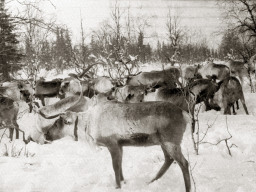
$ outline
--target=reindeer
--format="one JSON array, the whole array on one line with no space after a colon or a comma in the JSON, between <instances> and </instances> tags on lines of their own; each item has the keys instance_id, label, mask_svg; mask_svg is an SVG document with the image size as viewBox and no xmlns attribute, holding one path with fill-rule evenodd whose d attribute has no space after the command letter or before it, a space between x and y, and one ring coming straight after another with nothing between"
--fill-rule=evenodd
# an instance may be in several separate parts
<instances>
[{"instance_id":1,"label":"reindeer","mask_svg":"<svg viewBox=\"0 0 256 192\"><path fill-rule=\"evenodd\" d=\"M94 79L80 81L82 88L82 92L84 96L91 98L95 95L101 93L106 93L110 91L113 87L114 89L114 85L109 77L101 76L103 77L98 77ZM74 78L67 78L62 81L62 82L59 89L59 95L61 95L63 97L67 97L73 95L78 95L80 94L80 90L79 86L74 86L74 84L72 88L70 85L70 81Z\"/></svg>"},{"instance_id":2,"label":"reindeer","mask_svg":"<svg viewBox=\"0 0 256 192\"><path fill-rule=\"evenodd\" d=\"M62 80L63 79L55 79L50 81L46 81L43 79L41 79L37 81L35 85L35 94L34 92L35 97L39 98L43 106L45 106L45 98L48 97L59 97L59 90Z\"/></svg>"},{"instance_id":3,"label":"reindeer","mask_svg":"<svg viewBox=\"0 0 256 192\"><path fill-rule=\"evenodd\" d=\"M109 92L106 95L109 100L111 100L115 99L120 102L136 103L141 102L143 101L145 93L147 92L147 87L142 85L143 86L136 86L126 85L122 87L115 87Z\"/></svg>"},{"instance_id":4,"label":"reindeer","mask_svg":"<svg viewBox=\"0 0 256 192\"><path fill-rule=\"evenodd\" d=\"M19 139L19 131L23 133L23 140L26 144L27 141L25 139L25 135L24 131L20 130L17 121L18 114L19 110L19 106L18 101L15 101L15 100L5 96L0 95L0 122L1 128L9 127L10 134L9 137L12 142L14 130L16 130L16 139ZM31 97L30 96L30 92L29 94L28 90L20 90L20 100L24 100L26 102L30 102Z\"/></svg>"},{"instance_id":5,"label":"reindeer","mask_svg":"<svg viewBox=\"0 0 256 192\"><path fill-rule=\"evenodd\" d=\"M160 145L163 151L165 158L165 162L157 174L151 181L152 182L160 178L167 170L175 159L179 165L183 173L186 192L191 190L190 176L189 174L188 163L182 154L180 145L182 140L183 134L187 126L190 122L190 118L187 113L178 107L170 103L166 102L128 103L130 104L110 101L101 102L93 106L84 113L76 113L68 111L63 114L61 114L57 121L48 129L41 130L41 136L46 138L48 140L56 140L68 135L80 139L84 139L84 137L80 138L78 133L85 131L87 141L93 145L99 145L107 147L111 155L116 181L116 188L121 188L121 183L124 179L122 168L122 154L123 146L143 146Z\"/></svg>"},{"instance_id":6,"label":"reindeer","mask_svg":"<svg viewBox=\"0 0 256 192\"><path fill-rule=\"evenodd\" d=\"M180 82L179 81L180 73L179 69L175 67L171 67L171 68L160 71L142 72L134 76L131 76L127 77L126 84L127 85L138 86L142 85L147 86L154 86L158 87L162 86L175 87L178 85L182 86Z\"/></svg>"},{"instance_id":7,"label":"reindeer","mask_svg":"<svg viewBox=\"0 0 256 192\"><path fill-rule=\"evenodd\" d=\"M202 76L202 78L208 78L210 79L214 77L215 78L221 81L222 80L230 76L230 70L228 66L220 64L216 64L212 62L214 61L208 61L206 65L200 66L199 66L198 70L198 74Z\"/></svg>"},{"instance_id":8,"label":"reindeer","mask_svg":"<svg viewBox=\"0 0 256 192\"><path fill-rule=\"evenodd\" d=\"M201 75L198 74L198 70L200 66L198 65L189 65L187 66L186 66L182 68L181 67L182 75L182 79L184 79L185 83L186 84L190 83L190 82L201 78Z\"/></svg>"},{"instance_id":9,"label":"reindeer","mask_svg":"<svg viewBox=\"0 0 256 192\"><path fill-rule=\"evenodd\" d=\"M243 60L245 61L238 61L233 59L231 54L228 54L227 56L227 60L225 64L230 68L230 71L231 75L236 76L238 77L243 87L244 85L243 77L247 77L250 78L250 72L255 72L254 62L256 55L256 54L252 56L249 60L250 61Z\"/></svg>"},{"instance_id":10,"label":"reindeer","mask_svg":"<svg viewBox=\"0 0 256 192\"><path fill-rule=\"evenodd\" d=\"M20 94L23 93L30 94L25 97L32 95L32 88L29 84L22 82L14 81L16 82L4 82L0 87L0 94L4 96L8 97L14 100L14 101L18 101L21 100L22 96L24 96Z\"/></svg>"},{"instance_id":11,"label":"reindeer","mask_svg":"<svg viewBox=\"0 0 256 192\"><path fill-rule=\"evenodd\" d=\"M59 116L58 114L61 113L65 112L67 110L75 112L81 112L86 111L89 107L90 101L91 99L87 97L84 97L82 93L82 88L80 84L80 81L74 78L69 83L71 87L79 87L79 95L74 94L59 101L51 105L45 106L39 109L35 109L36 115L36 123L35 130L28 135L28 140L37 141L41 144L45 142L47 142L41 135L43 131L48 129L56 120ZM76 89L75 92L73 93L76 93Z\"/></svg>"},{"instance_id":12,"label":"reindeer","mask_svg":"<svg viewBox=\"0 0 256 192\"><path fill-rule=\"evenodd\" d=\"M210 103L210 108L217 110L220 110L222 107L224 110L224 114L231 114L231 106L234 106L235 101L236 103L240 98L240 100L247 115L249 114L246 106L243 92L242 87L239 81L236 77L233 77L231 76L218 83L218 88L213 98ZM233 108L233 112L235 115L234 107Z\"/></svg>"},{"instance_id":13,"label":"reindeer","mask_svg":"<svg viewBox=\"0 0 256 192\"><path fill-rule=\"evenodd\" d=\"M151 98L152 101L161 101L170 102L191 114L192 120L192 131L194 132L195 121L194 118L194 111L195 105L199 103L204 102L207 110L211 109L210 107L209 100L213 99L214 94L218 89L218 85L214 82L208 79L199 79L192 82L185 87L183 88L175 88L161 87L155 90L150 90L154 92L155 92L153 98L150 94L149 92L149 96L145 96L147 102L149 100L146 98Z\"/></svg>"},{"instance_id":14,"label":"reindeer","mask_svg":"<svg viewBox=\"0 0 256 192\"><path fill-rule=\"evenodd\" d=\"M32 100L32 96L33 90L32 92L32 87L29 83L25 82L17 81L13 81L15 82L4 82L0 88L0 95L7 97L13 100L18 102L19 101L24 100L28 105L30 109L30 113L32 110L32 103L31 105ZM24 97L25 99L25 100L23 99Z\"/></svg>"}]
</instances>

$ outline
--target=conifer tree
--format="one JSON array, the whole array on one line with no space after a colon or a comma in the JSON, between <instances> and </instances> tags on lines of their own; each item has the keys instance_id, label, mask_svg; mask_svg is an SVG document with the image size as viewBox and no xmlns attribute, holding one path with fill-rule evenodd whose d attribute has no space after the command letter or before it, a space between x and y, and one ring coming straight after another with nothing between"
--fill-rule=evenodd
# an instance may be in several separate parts
<instances>
[{"instance_id":1,"label":"conifer tree","mask_svg":"<svg viewBox=\"0 0 256 192\"><path fill-rule=\"evenodd\" d=\"M139 33L138 40L138 48L140 61L145 62L145 52L144 41L143 43L144 39L144 35L143 32L140 31Z\"/></svg>"},{"instance_id":2,"label":"conifer tree","mask_svg":"<svg viewBox=\"0 0 256 192\"><path fill-rule=\"evenodd\" d=\"M20 42L17 40L17 36L15 33L15 26L14 21L8 13L4 6L5 1L1 0L0 3L0 70L2 74L2 81L6 81L10 80L10 73L17 71L19 68L18 62L21 58L21 54L18 52L17 45Z\"/></svg>"}]
</instances>

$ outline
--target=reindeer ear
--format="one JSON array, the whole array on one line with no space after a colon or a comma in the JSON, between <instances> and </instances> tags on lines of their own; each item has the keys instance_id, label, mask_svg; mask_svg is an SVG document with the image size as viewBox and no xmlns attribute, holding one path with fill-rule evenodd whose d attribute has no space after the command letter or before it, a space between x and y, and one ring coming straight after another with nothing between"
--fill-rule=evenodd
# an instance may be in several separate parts
<instances>
[{"instance_id":1,"label":"reindeer ear","mask_svg":"<svg viewBox=\"0 0 256 192\"><path fill-rule=\"evenodd\" d=\"M65 83L64 81L64 87L67 87L70 83L70 81L66 81Z\"/></svg>"},{"instance_id":2,"label":"reindeer ear","mask_svg":"<svg viewBox=\"0 0 256 192\"><path fill-rule=\"evenodd\" d=\"M19 81L17 85L19 89L23 89L24 88L22 83L20 82Z\"/></svg>"},{"instance_id":3,"label":"reindeer ear","mask_svg":"<svg viewBox=\"0 0 256 192\"><path fill-rule=\"evenodd\" d=\"M65 115L60 115L59 118L60 119L64 120L65 119Z\"/></svg>"},{"instance_id":4,"label":"reindeer ear","mask_svg":"<svg viewBox=\"0 0 256 192\"><path fill-rule=\"evenodd\" d=\"M114 91L116 90L116 87L112 87L111 90Z\"/></svg>"},{"instance_id":5,"label":"reindeer ear","mask_svg":"<svg viewBox=\"0 0 256 192\"><path fill-rule=\"evenodd\" d=\"M125 101L127 101L131 100L134 96L134 94L130 94L126 97Z\"/></svg>"},{"instance_id":6,"label":"reindeer ear","mask_svg":"<svg viewBox=\"0 0 256 192\"><path fill-rule=\"evenodd\" d=\"M63 119L64 123L64 124L69 125L71 125L73 122L72 118L65 118Z\"/></svg>"},{"instance_id":7,"label":"reindeer ear","mask_svg":"<svg viewBox=\"0 0 256 192\"><path fill-rule=\"evenodd\" d=\"M74 123L77 118L77 114L75 112L67 111L62 113L61 114L60 116L63 120L64 124L70 125L70 124Z\"/></svg>"}]
</instances>

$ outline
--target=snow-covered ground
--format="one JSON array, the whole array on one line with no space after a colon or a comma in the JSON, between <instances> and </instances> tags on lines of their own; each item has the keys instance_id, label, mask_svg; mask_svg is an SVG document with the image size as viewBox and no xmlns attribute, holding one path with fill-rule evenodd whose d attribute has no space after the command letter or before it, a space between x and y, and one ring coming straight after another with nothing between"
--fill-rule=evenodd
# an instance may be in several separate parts
<instances>
[{"instance_id":1,"label":"snow-covered ground","mask_svg":"<svg viewBox=\"0 0 256 192\"><path fill-rule=\"evenodd\" d=\"M71 140L71 138L65 138L46 145L41 145L30 142L27 146L20 140L16 140L10 143L8 139L4 136L0 144L0 191L9 192L24 192L46 192L50 191L61 192L76 192L93 191L97 192L114 191L122 191L126 192L131 191L150 192L148 191L162 192L169 191L176 192L185 191L184 183L182 173L180 168L175 162L168 170L163 177L151 184L147 184L155 175L160 168L164 161L164 157L159 146L147 147L124 147L123 168L125 183L122 183L122 189L116 190L115 183L114 174L110 155L106 148L102 147L97 150L91 149L86 142L80 141L76 142ZM199 114L200 132L200 138L204 137L203 142L199 147L199 155L195 155L189 129L185 132L182 144L182 149L183 153L190 163L191 172L193 179L191 177L192 187L193 191L202 192L256 192L256 93L249 93L246 88L245 99L250 115L246 115L241 105L237 115L230 115L226 116L219 112L213 111L203 112ZM20 128L28 132L34 127L34 115L26 113L18 121ZM225 141L220 142L218 145L213 145L226 138L230 138L230 133L233 137L227 141L232 156L229 155ZM23 104L23 110L27 106Z\"/></svg>"}]
</instances>

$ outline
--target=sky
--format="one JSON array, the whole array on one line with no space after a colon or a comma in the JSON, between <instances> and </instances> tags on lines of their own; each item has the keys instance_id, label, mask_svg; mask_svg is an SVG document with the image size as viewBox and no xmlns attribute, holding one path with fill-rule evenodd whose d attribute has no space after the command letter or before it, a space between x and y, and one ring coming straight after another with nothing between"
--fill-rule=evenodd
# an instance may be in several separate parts
<instances>
[{"instance_id":1,"label":"sky","mask_svg":"<svg viewBox=\"0 0 256 192\"><path fill-rule=\"evenodd\" d=\"M172 15L178 15L181 21L181 25L185 27L189 31L194 31L206 35L208 44L212 47L216 47L220 41L220 37L216 37L215 32L223 28L220 8L214 0L211 1L207 0L119 0L119 6L125 10L130 5L130 14L134 17L139 16L150 17L150 27L146 29L146 36L151 37L145 40L151 42L153 42L166 40L167 36L166 22L168 13L170 8ZM45 0L41 8L48 14L56 16L58 22L66 25L72 32L72 38L77 42L80 38L80 21L83 20L83 25L88 36L90 35L91 31L99 26L103 20L110 18L110 12L115 4L116 0L51 0L51 3Z\"/></svg>"}]
</instances>

